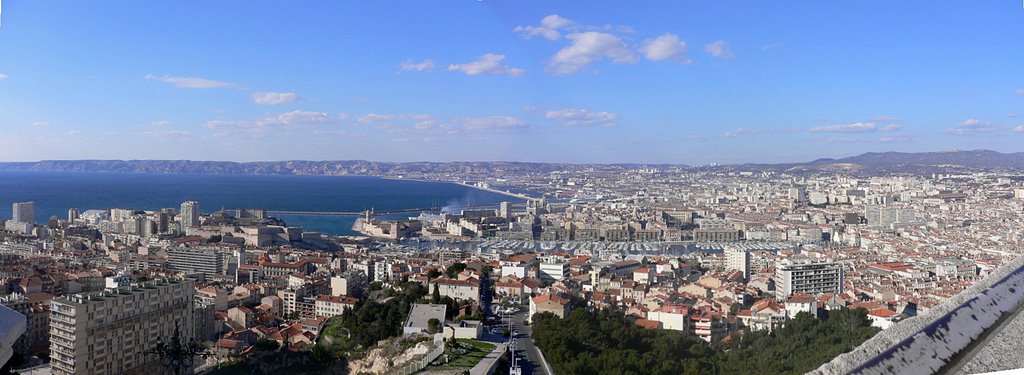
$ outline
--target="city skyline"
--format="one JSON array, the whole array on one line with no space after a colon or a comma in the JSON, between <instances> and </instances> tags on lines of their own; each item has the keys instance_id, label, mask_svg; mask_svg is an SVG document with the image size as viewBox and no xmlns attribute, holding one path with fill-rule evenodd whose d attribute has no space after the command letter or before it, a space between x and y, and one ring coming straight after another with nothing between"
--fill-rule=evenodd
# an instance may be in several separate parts
<instances>
[{"instance_id":1,"label":"city skyline","mask_svg":"<svg viewBox=\"0 0 1024 375\"><path fill-rule=\"evenodd\" d=\"M440 6L424 3L389 5L316 2L299 5L257 2L240 10L228 4L164 4L145 2L64 3L8 2L0 35L0 136L2 161L69 159L173 159L247 161L272 160L493 161L686 164L758 162L795 162L881 151L921 152L954 149L987 149L1015 153L1024 137L1024 79L1015 78L1015 62L1024 57L1014 36L1024 33L1024 11L1018 3L968 4L938 2L835 4L661 4L642 7L631 4L534 4L469 1Z\"/></svg>"}]
</instances>

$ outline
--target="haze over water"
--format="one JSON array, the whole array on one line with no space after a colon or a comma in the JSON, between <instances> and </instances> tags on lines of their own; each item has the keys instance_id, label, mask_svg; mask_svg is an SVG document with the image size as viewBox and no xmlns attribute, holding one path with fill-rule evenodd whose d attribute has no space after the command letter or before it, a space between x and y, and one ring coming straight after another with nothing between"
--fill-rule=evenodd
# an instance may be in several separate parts
<instances>
[{"instance_id":1,"label":"haze over water","mask_svg":"<svg viewBox=\"0 0 1024 375\"><path fill-rule=\"evenodd\" d=\"M378 211L439 206L455 207L469 205L495 204L502 201L521 201L514 198L452 184L382 179L377 177L347 176L148 174L39 172L0 171L0 220L11 219L11 202L34 201L36 221L44 225L52 214L65 219L69 208L77 208L82 212L91 209L129 208L141 210L155 210L168 207L178 208L184 200L197 200L204 215L220 209L251 208L264 208L268 210L305 211L359 211L372 208ZM354 235L351 229L355 216L276 215L292 226L302 226L308 231L317 231L337 235ZM410 214L392 217L417 216Z\"/></svg>"}]
</instances>

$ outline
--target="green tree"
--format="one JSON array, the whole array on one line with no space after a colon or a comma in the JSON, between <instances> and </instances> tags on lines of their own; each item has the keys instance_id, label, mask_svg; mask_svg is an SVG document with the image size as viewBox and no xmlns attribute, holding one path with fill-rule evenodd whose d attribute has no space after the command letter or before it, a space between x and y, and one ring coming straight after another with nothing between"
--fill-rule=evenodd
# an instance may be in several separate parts
<instances>
[{"instance_id":1,"label":"green tree","mask_svg":"<svg viewBox=\"0 0 1024 375\"><path fill-rule=\"evenodd\" d=\"M432 280L442 275L442 274L439 270L435 269L430 269L427 273L428 280Z\"/></svg>"},{"instance_id":2,"label":"green tree","mask_svg":"<svg viewBox=\"0 0 1024 375\"><path fill-rule=\"evenodd\" d=\"M445 272L445 276L449 278L456 278L456 276L467 268L466 264L460 262L456 262L446 268Z\"/></svg>"},{"instance_id":3,"label":"green tree","mask_svg":"<svg viewBox=\"0 0 1024 375\"><path fill-rule=\"evenodd\" d=\"M254 343L254 347L258 350L263 351L276 351L280 348L280 344L277 341L264 338L260 338Z\"/></svg>"},{"instance_id":4,"label":"green tree","mask_svg":"<svg viewBox=\"0 0 1024 375\"><path fill-rule=\"evenodd\" d=\"M432 318L428 320L428 333L433 334L440 333L441 325L440 321L436 318Z\"/></svg>"}]
</instances>

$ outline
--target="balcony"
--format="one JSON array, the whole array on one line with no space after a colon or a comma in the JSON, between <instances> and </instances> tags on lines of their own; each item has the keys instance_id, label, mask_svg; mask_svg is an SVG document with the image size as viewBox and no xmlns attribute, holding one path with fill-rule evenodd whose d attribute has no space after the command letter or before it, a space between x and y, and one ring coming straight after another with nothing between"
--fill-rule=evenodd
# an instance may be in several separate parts
<instances>
[{"instance_id":1,"label":"balcony","mask_svg":"<svg viewBox=\"0 0 1024 375\"><path fill-rule=\"evenodd\" d=\"M69 340L73 342L77 339L76 338L74 334L65 332L65 331L51 327L49 333L52 335Z\"/></svg>"}]
</instances>

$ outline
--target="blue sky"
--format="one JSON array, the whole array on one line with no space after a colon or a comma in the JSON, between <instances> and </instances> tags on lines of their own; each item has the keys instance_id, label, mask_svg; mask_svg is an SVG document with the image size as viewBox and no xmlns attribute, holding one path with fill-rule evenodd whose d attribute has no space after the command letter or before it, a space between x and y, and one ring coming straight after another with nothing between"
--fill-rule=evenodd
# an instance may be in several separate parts
<instances>
[{"instance_id":1,"label":"blue sky","mask_svg":"<svg viewBox=\"0 0 1024 375\"><path fill-rule=\"evenodd\" d=\"M1007 152L1024 150L1024 8L1019 1L793 2L652 1L646 2L540 1L208 1L200 2L4 0L0 30L0 160L84 159L305 160L635 162L702 164L709 163L803 161L875 151L928 151L984 148Z\"/></svg>"}]
</instances>

